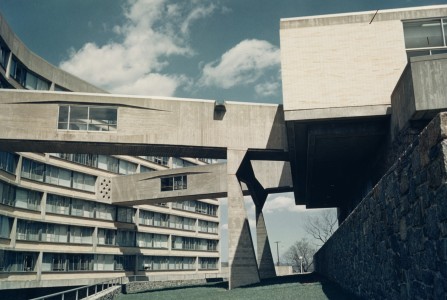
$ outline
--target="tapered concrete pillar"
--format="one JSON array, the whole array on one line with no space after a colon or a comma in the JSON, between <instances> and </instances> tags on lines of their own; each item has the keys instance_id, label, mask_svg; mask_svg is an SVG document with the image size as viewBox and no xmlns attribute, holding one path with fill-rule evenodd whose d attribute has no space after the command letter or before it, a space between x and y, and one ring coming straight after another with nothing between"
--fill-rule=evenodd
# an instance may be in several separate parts
<instances>
[{"instance_id":1,"label":"tapered concrete pillar","mask_svg":"<svg viewBox=\"0 0 447 300\"><path fill-rule=\"evenodd\" d=\"M257 259L260 276L261 279L271 278L276 276L276 272L275 268L267 231L265 222L262 210L262 207L256 206L256 224L257 246Z\"/></svg>"},{"instance_id":2,"label":"tapered concrete pillar","mask_svg":"<svg viewBox=\"0 0 447 300\"><path fill-rule=\"evenodd\" d=\"M229 289L256 283L260 282L260 278L254 249L247 216L242 189L238 178L237 177L237 172L246 153L246 150L235 150L229 149L227 156L227 173L228 213L228 225L229 247Z\"/></svg>"}]
</instances>

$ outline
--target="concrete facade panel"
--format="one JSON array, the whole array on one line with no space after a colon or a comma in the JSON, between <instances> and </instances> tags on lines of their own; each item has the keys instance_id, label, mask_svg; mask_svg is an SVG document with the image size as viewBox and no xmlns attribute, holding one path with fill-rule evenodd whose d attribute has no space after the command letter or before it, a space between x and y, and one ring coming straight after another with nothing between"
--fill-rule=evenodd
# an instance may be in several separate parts
<instances>
[{"instance_id":1,"label":"concrete facade panel","mask_svg":"<svg viewBox=\"0 0 447 300\"><path fill-rule=\"evenodd\" d=\"M281 30L281 47L284 107L285 111L335 108L344 107L348 109L352 107L390 104L390 96L395 84L403 70L407 62L404 44L402 21L397 20L379 22L351 24L340 24L334 25L290 28Z\"/></svg>"}]
</instances>

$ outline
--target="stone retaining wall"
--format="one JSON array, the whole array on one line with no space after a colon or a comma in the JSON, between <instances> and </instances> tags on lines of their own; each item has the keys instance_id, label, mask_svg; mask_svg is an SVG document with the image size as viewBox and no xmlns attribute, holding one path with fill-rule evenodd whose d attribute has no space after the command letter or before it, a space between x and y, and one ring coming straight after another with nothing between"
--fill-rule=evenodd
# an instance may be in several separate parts
<instances>
[{"instance_id":1,"label":"stone retaining wall","mask_svg":"<svg viewBox=\"0 0 447 300\"><path fill-rule=\"evenodd\" d=\"M130 282L124 285L123 293L127 294L138 293L140 292L154 290L170 288L190 286L201 285L206 284L208 280L204 279L182 280L160 281L140 281Z\"/></svg>"},{"instance_id":2,"label":"stone retaining wall","mask_svg":"<svg viewBox=\"0 0 447 300\"><path fill-rule=\"evenodd\" d=\"M107 289L89 297L88 297L84 299L91 300L114 300L120 293L121 295L121 285L117 285L119 286L114 286Z\"/></svg>"},{"instance_id":3,"label":"stone retaining wall","mask_svg":"<svg viewBox=\"0 0 447 300\"><path fill-rule=\"evenodd\" d=\"M316 254L314 259L317 272L336 282L345 289L359 296L371 299L443 299L447 293L447 167L447 113L442 113L436 117L422 132L415 141L388 171L379 182L348 217L330 239Z\"/></svg>"}]
</instances>

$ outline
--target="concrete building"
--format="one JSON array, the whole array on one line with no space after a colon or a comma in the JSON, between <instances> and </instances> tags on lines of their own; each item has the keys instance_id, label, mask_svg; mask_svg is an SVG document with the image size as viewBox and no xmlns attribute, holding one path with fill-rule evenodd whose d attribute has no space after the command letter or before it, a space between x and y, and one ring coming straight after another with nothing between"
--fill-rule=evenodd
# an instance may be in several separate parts
<instances>
[{"instance_id":1,"label":"concrete building","mask_svg":"<svg viewBox=\"0 0 447 300\"><path fill-rule=\"evenodd\" d=\"M219 204L216 198L191 199L183 202L161 202L141 205L115 205L110 202L111 181L119 177L124 178L132 174L161 174L163 170L179 170L184 167L203 166L217 162L213 159L139 155L141 156L104 155L86 151L82 153L41 153L7 152L1 151L0 159L0 290L11 289L82 285L94 283L109 278L132 275L161 276L174 278L183 275L200 276L211 273L218 273L220 269L219 244ZM0 87L5 89L65 91L103 93L105 92L51 65L28 50L14 34L0 16ZM186 187L188 183L181 177L165 178L163 190L178 190ZM82 107L69 105L65 109L71 111L70 127L83 126L72 117L82 112ZM89 110L90 118L96 119L95 114L113 114L109 108L96 107ZM98 124L97 130L112 129L116 124Z\"/></svg>"},{"instance_id":2,"label":"concrete building","mask_svg":"<svg viewBox=\"0 0 447 300\"><path fill-rule=\"evenodd\" d=\"M229 288L251 284L276 275L262 211L268 193L294 191L296 203L311 207L339 207L340 229L317 255L317 269L357 295L384 298L378 291L387 289L387 285L372 285L388 280L399 287L403 299L419 287L433 285L434 277L446 283L446 273L435 266L446 264L446 244L445 191L447 187L445 160L446 116L437 114L447 110L447 53L446 33L447 5L287 19L281 20L281 47L284 106L228 102L221 104L208 100L152 97L135 97L105 94L95 90L84 93L54 92L57 82L45 85L50 91L3 90L0 94L0 126L5 129L0 134L0 150L11 152L95 153L99 155L122 155L226 158L226 163L120 176L106 176L97 172L96 184L87 177L74 182L89 191L87 199L102 204L122 206L123 216L132 216L132 206L227 196L229 221ZM255 255L243 198L250 193L256 207L257 257ZM20 176L8 175L10 185L40 176L40 171L28 172L29 160L40 154L23 155L18 161ZM11 85L12 46L8 46L8 61L3 67L5 85ZM369 259L386 268L394 266L392 280L368 264ZM406 160L405 171L395 166L420 142L414 158ZM410 277L409 261L428 276ZM353 270L361 274L354 278L362 284L357 290L348 283ZM349 259L342 267L336 265L340 255ZM44 155L42 159L59 162L59 158ZM424 170L412 177L409 173L419 168ZM17 232L17 222L12 222L11 232ZM141 207L135 212L141 219ZM44 256L36 257L44 265ZM408 209L415 202L415 211ZM430 207L430 217L424 213ZM43 272L31 276L46 276ZM444 284L438 290L447 291ZM395 197L402 201L395 205ZM43 220L45 213L37 213Z\"/></svg>"}]
</instances>

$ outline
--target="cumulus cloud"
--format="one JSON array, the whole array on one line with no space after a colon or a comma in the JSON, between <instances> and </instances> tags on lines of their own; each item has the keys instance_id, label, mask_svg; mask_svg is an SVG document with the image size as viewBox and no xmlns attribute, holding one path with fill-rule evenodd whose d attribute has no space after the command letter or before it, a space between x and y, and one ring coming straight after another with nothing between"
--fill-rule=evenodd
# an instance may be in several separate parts
<instances>
[{"instance_id":1,"label":"cumulus cloud","mask_svg":"<svg viewBox=\"0 0 447 300\"><path fill-rule=\"evenodd\" d=\"M267 214L277 212L302 212L306 211L306 209L304 205L297 206L293 197L293 194L281 194L283 195L278 195L271 197L268 198L264 206L263 211L263 212Z\"/></svg>"},{"instance_id":2,"label":"cumulus cloud","mask_svg":"<svg viewBox=\"0 0 447 300\"><path fill-rule=\"evenodd\" d=\"M203 1L183 2L179 4L172 4L167 0L129 0L124 8L125 23L114 27L113 31L116 35L115 40L103 45L98 45L94 43L86 43L81 49L72 51L68 59L60 63L61 68L113 93L142 94L172 96L178 87L186 82L183 75L169 75L162 72L169 63L168 58L175 55L180 56L190 56L195 53L188 44L187 33L192 23L213 13L216 7Z\"/></svg>"},{"instance_id":3,"label":"cumulus cloud","mask_svg":"<svg viewBox=\"0 0 447 300\"><path fill-rule=\"evenodd\" d=\"M278 48L266 41L262 40L250 39L252 40L244 40L223 54L221 58L204 66L200 80L200 84L204 86L211 86L220 87L226 89L231 88L237 85L244 85L254 83L263 75L266 70L279 67L280 61L280 53Z\"/></svg>"},{"instance_id":4,"label":"cumulus cloud","mask_svg":"<svg viewBox=\"0 0 447 300\"><path fill-rule=\"evenodd\" d=\"M280 86L280 84L278 81L275 81L271 82L265 82L255 85L255 91L257 95L264 97L272 96L277 94L279 90Z\"/></svg>"}]
</instances>

